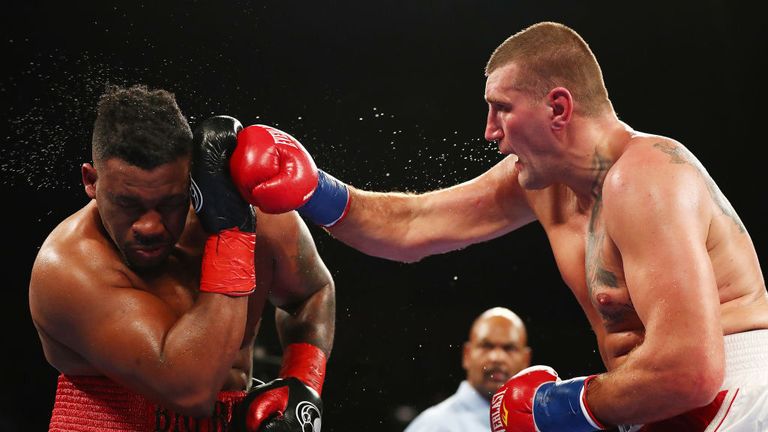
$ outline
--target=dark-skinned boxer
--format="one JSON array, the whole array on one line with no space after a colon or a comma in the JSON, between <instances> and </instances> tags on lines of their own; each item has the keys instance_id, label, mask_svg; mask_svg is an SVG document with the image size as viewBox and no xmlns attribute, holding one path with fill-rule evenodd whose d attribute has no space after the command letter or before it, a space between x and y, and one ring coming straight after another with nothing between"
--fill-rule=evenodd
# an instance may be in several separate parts
<instances>
[{"instance_id":1,"label":"dark-skinned boxer","mask_svg":"<svg viewBox=\"0 0 768 432\"><path fill-rule=\"evenodd\" d=\"M273 302L283 350L281 379L246 406L250 430L282 422L298 392L279 390L285 380L319 396L333 339L335 298L333 280L319 257L305 225L294 212L271 216L255 211L241 199L230 179L229 159L241 126L232 117L216 117L202 122L193 135L172 94L139 86L127 88L110 87L100 100L93 135L93 162L81 167L88 203L53 229L38 253L30 279L30 307L48 362L60 372L50 431L110 430L125 431L186 430L221 430L227 428L251 385L253 347L265 302ZM190 173L194 179L194 209L190 204Z\"/></svg>"}]
</instances>

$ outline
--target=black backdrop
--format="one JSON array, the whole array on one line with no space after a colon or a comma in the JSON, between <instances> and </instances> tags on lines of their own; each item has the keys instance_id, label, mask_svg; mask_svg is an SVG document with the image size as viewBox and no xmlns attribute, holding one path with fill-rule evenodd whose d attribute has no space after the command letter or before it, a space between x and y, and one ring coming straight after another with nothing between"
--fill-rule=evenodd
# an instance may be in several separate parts
<instances>
[{"instance_id":1,"label":"black backdrop","mask_svg":"<svg viewBox=\"0 0 768 432\"><path fill-rule=\"evenodd\" d=\"M764 266L768 243L762 157L764 152L766 31L755 9L723 0L671 2L477 1L462 0L353 2L245 1L208 1L142 2L34 2L4 4L2 18L3 77L0 86L4 122L1 165L5 245L2 249L3 276L7 279L1 317L6 336L0 398L0 431L45 430L52 403L56 372L45 362L27 308L27 288L33 256L49 230L87 201L79 183L78 164L89 159L88 144L96 100L106 83L130 84L139 82L173 91L193 125L211 114L231 114L246 124L265 123L281 127L301 140L325 170L358 187L379 190L426 191L472 178L501 158L482 138L485 116L483 66L493 48L515 31L542 19L568 23L587 39L601 63L618 116L639 130L667 135L683 141L702 160L747 224ZM535 362L553 365L564 377L603 371L590 329L557 273L543 231L534 225L499 239L413 264L394 263L362 255L312 226L319 249L336 280L338 308L336 341L324 394L327 409L324 431L397 431L412 414L452 393L463 375L460 363L461 346L473 317L490 306L505 305L518 312L528 325ZM269 353L279 354L273 325L266 324L260 341Z\"/></svg>"}]
</instances>

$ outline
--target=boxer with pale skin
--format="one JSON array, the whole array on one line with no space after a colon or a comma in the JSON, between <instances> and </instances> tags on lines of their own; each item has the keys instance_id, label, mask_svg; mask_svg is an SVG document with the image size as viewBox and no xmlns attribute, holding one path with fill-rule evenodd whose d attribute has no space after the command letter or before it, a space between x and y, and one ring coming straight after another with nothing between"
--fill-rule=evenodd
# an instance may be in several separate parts
<instances>
[{"instance_id":1,"label":"boxer with pale skin","mask_svg":"<svg viewBox=\"0 0 768 432\"><path fill-rule=\"evenodd\" d=\"M327 228L334 237L370 255L409 262L493 239L537 221L546 232L560 273L589 320L607 372L563 381L550 367L535 366L515 376L493 396L490 419L493 431L589 431L619 425L623 430L756 431L768 422L768 298L758 257L746 227L718 186L692 152L675 139L636 131L617 117L605 87L599 65L587 43L572 28L545 21L511 36L496 49L487 64L485 98L489 106L484 138L497 143L500 152L509 156L477 178L452 187L423 194L369 192L350 187L322 171L290 179L298 190L292 203L283 196L274 209L297 208L304 216ZM252 188L249 201L271 212L274 199L260 188ZM244 171L259 183L269 168L260 166ZM306 153L296 160L310 168L315 167ZM275 146L257 139L253 147Z\"/></svg>"},{"instance_id":2,"label":"boxer with pale skin","mask_svg":"<svg viewBox=\"0 0 768 432\"><path fill-rule=\"evenodd\" d=\"M136 86L128 88L111 88L102 96L94 129L93 162L82 166L83 184L90 202L58 225L42 245L32 271L29 295L31 312L48 362L61 373L50 428L59 431L79 430L84 424L100 430L130 431L207 429L227 428L251 383L254 344L266 301L274 303L277 328L284 350L281 379L296 378L318 398L334 336L335 297L333 279L317 253L308 229L295 212L273 215L255 212L238 194L230 178L228 164L241 124L230 116L207 119L192 134L171 93ZM280 383L257 395L250 396L244 422L254 431L289 414L288 396L302 389ZM195 209L190 204L190 173L192 178ZM274 430L303 430L299 426Z\"/></svg>"}]
</instances>

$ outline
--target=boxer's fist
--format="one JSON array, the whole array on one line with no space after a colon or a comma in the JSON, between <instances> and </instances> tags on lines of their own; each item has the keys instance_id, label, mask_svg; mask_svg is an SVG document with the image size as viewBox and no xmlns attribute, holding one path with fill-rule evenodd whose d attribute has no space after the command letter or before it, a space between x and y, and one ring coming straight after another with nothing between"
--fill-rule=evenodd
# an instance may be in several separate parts
<instances>
[{"instance_id":1,"label":"boxer's fist","mask_svg":"<svg viewBox=\"0 0 768 432\"><path fill-rule=\"evenodd\" d=\"M246 397L240 405L233 419L233 426L235 431L244 432L320 432L323 407L319 395L312 389L302 383L299 379L291 377L277 379L273 381L251 389Z\"/></svg>"},{"instance_id":2,"label":"boxer's fist","mask_svg":"<svg viewBox=\"0 0 768 432\"><path fill-rule=\"evenodd\" d=\"M230 157L237 143L237 134L243 128L238 120L227 116L216 116L205 120L194 132L190 192L192 204L203 227L209 234L204 247L199 288L200 292L225 294L231 296L247 296L255 290L255 266L254 261L255 239L255 217L252 207L243 199L230 178L229 167Z\"/></svg>"},{"instance_id":3,"label":"boxer's fist","mask_svg":"<svg viewBox=\"0 0 768 432\"><path fill-rule=\"evenodd\" d=\"M507 381L492 397L491 410L491 426L493 432L508 431L531 432L537 432L533 418L533 404L536 391L541 384L559 380L557 373L552 368L545 366L533 366L519 372Z\"/></svg>"},{"instance_id":4,"label":"boxer's fist","mask_svg":"<svg viewBox=\"0 0 768 432\"><path fill-rule=\"evenodd\" d=\"M237 136L238 143L230 162L232 177L240 192L246 200L267 213L282 213L299 208L308 201L318 184L318 171L312 158L300 143L289 134L268 126L252 125L243 129Z\"/></svg>"},{"instance_id":5,"label":"boxer's fist","mask_svg":"<svg viewBox=\"0 0 768 432\"><path fill-rule=\"evenodd\" d=\"M237 143L237 134L243 127L237 119L227 116L217 116L206 119L194 132L193 138L192 179L190 189L192 204L205 230L210 233L218 233L223 230L237 227L241 232L255 232L255 223L253 211L249 204L242 198L232 182L229 172L229 159Z\"/></svg>"},{"instance_id":6,"label":"boxer's fist","mask_svg":"<svg viewBox=\"0 0 768 432\"><path fill-rule=\"evenodd\" d=\"M532 366L519 372L495 393L491 402L490 419L492 432L554 432L558 431L585 432L599 430L604 428L594 417L587 406L585 394L586 384L596 376L580 377L562 381L554 370L547 366Z\"/></svg>"},{"instance_id":7,"label":"boxer's fist","mask_svg":"<svg viewBox=\"0 0 768 432\"><path fill-rule=\"evenodd\" d=\"M317 168L312 158L298 140L283 131L264 125L254 125L244 128L238 135L238 143L230 162L232 177L244 199L267 213L281 213L297 209L301 215L322 226L330 227L343 218L349 208L349 191L345 184Z\"/></svg>"}]
</instances>

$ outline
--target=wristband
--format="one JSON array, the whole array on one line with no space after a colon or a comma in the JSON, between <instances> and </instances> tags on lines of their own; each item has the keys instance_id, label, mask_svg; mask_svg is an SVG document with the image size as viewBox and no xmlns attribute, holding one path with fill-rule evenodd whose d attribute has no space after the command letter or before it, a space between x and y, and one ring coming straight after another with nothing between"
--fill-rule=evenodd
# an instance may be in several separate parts
<instances>
[{"instance_id":1,"label":"wristband","mask_svg":"<svg viewBox=\"0 0 768 432\"><path fill-rule=\"evenodd\" d=\"M535 394L532 411L535 425L538 431L546 432L566 430L572 432L590 432L606 428L593 416L586 403L586 384L597 375L586 377L580 377L562 381L547 382L538 387Z\"/></svg>"},{"instance_id":2,"label":"wristband","mask_svg":"<svg viewBox=\"0 0 768 432\"><path fill-rule=\"evenodd\" d=\"M296 377L306 385L314 390L320 395L324 381L327 359L325 353L317 346L307 343L294 343L288 345L284 350L282 366L279 375L281 378L290 377Z\"/></svg>"},{"instance_id":3,"label":"wristband","mask_svg":"<svg viewBox=\"0 0 768 432\"><path fill-rule=\"evenodd\" d=\"M255 289L255 268L254 263L255 233L240 231L237 227L220 231L218 234L210 235L206 241L203 255L199 291L217 293L233 296L244 296L253 293Z\"/></svg>"},{"instance_id":4,"label":"wristband","mask_svg":"<svg viewBox=\"0 0 768 432\"><path fill-rule=\"evenodd\" d=\"M306 217L313 222L326 228L331 227L337 223L347 214L350 204L350 197L347 185L330 175L319 169L318 170L318 184L308 201L297 210L301 215Z\"/></svg>"}]
</instances>

